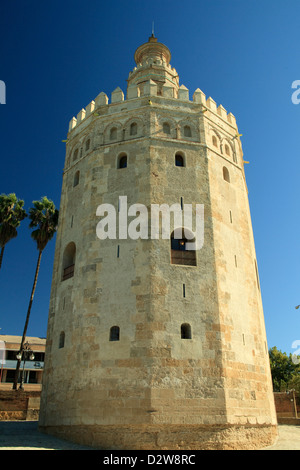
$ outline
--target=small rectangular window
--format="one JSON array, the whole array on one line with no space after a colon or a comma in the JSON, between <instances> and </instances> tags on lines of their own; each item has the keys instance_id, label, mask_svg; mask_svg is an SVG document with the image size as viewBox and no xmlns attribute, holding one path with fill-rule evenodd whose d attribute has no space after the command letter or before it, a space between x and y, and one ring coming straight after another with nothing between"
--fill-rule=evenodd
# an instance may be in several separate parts
<instances>
[{"instance_id":1,"label":"small rectangular window","mask_svg":"<svg viewBox=\"0 0 300 470\"><path fill-rule=\"evenodd\" d=\"M117 248L117 258L119 258L120 252L120 245L118 245Z\"/></svg>"},{"instance_id":2,"label":"small rectangular window","mask_svg":"<svg viewBox=\"0 0 300 470\"><path fill-rule=\"evenodd\" d=\"M182 324L181 327L181 339L192 339L191 328L190 324Z\"/></svg>"},{"instance_id":3,"label":"small rectangular window","mask_svg":"<svg viewBox=\"0 0 300 470\"><path fill-rule=\"evenodd\" d=\"M65 342L65 333L63 332L61 332L59 338L59 349L64 348Z\"/></svg>"},{"instance_id":4,"label":"small rectangular window","mask_svg":"<svg viewBox=\"0 0 300 470\"><path fill-rule=\"evenodd\" d=\"M110 332L109 341L119 341L120 339L120 330L119 326L113 326L112 328L111 326Z\"/></svg>"},{"instance_id":5,"label":"small rectangular window","mask_svg":"<svg viewBox=\"0 0 300 470\"><path fill-rule=\"evenodd\" d=\"M186 295L186 287L184 283L183 285L183 296L185 299Z\"/></svg>"}]
</instances>

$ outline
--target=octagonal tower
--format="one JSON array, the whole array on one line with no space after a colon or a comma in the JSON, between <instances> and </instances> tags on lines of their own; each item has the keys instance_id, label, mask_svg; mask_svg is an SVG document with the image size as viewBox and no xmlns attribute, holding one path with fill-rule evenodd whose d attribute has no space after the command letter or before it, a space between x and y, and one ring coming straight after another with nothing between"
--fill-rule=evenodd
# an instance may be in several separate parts
<instances>
[{"instance_id":1,"label":"octagonal tower","mask_svg":"<svg viewBox=\"0 0 300 470\"><path fill-rule=\"evenodd\" d=\"M276 435L276 421L262 304L240 137L234 116L197 88L190 100L189 90L179 83L178 73L170 66L170 50L152 36L147 43L140 46L135 53L136 66L129 75L126 99L120 87L113 91L110 102L103 92L70 121L63 178L59 225L57 235L48 325L46 356L40 417L40 429L87 445L124 449L221 449L261 447L272 443ZM168 207L176 204L184 214L186 204L192 205L194 217L196 204L204 208L203 230L204 242L195 249L189 249L187 232L177 239L173 231L179 224L170 216L170 237L153 237L150 221L153 205ZM140 204L148 211L146 231L135 225L137 237L120 236L121 216L129 224L134 219L130 206ZM113 207L116 224L106 239L100 239L96 232L102 214L98 207Z\"/></svg>"}]
</instances>

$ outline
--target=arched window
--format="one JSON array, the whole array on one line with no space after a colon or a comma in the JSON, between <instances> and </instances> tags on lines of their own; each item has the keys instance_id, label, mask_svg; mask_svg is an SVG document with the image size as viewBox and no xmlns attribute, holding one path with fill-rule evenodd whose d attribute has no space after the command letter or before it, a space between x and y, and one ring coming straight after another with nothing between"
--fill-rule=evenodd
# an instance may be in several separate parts
<instances>
[{"instance_id":1,"label":"arched window","mask_svg":"<svg viewBox=\"0 0 300 470\"><path fill-rule=\"evenodd\" d=\"M184 136L187 137L192 137L192 134L190 126L186 125L185 127L184 125Z\"/></svg>"},{"instance_id":2,"label":"arched window","mask_svg":"<svg viewBox=\"0 0 300 470\"><path fill-rule=\"evenodd\" d=\"M73 187L77 186L79 183L80 176L80 172L79 170L75 172L73 183Z\"/></svg>"},{"instance_id":3,"label":"arched window","mask_svg":"<svg viewBox=\"0 0 300 470\"><path fill-rule=\"evenodd\" d=\"M74 151L73 156L73 161L77 160L78 158L79 149L78 148Z\"/></svg>"},{"instance_id":4,"label":"arched window","mask_svg":"<svg viewBox=\"0 0 300 470\"><path fill-rule=\"evenodd\" d=\"M165 122L164 124L163 122L163 133L166 134L170 134L170 127L169 123Z\"/></svg>"},{"instance_id":5,"label":"arched window","mask_svg":"<svg viewBox=\"0 0 300 470\"><path fill-rule=\"evenodd\" d=\"M196 266L196 253L195 249L190 249L189 244L195 243L195 238L191 238L194 236L189 230L189 239L184 237L184 232L188 232L182 228L181 230L181 234L178 239L177 230L173 231L171 235L171 264L183 265L190 266Z\"/></svg>"},{"instance_id":6,"label":"arched window","mask_svg":"<svg viewBox=\"0 0 300 470\"><path fill-rule=\"evenodd\" d=\"M120 154L118 158L118 162L117 167L118 169L127 168L127 155L125 154Z\"/></svg>"},{"instance_id":7,"label":"arched window","mask_svg":"<svg viewBox=\"0 0 300 470\"><path fill-rule=\"evenodd\" d=\"M89 139L86 141L85 148L86 151L89 150L90 146L90 139Z\"/></svg>"},{"instance_id":8,"label":"arched window","mask_svg":"<svg viewBox=\"0 0 300 470\"><path fill-rule=\"evenodd\" d=\"M118 128L114 127L110 130L110 140L116 140L117 138L117 129Z\"/></svg>"},{"instance_id":9,"label":"arched window","mask_svg":"<svg viewBox=\"0 0 300 470\"><path fill-rule=\"evenodd\" d=\"M109 341L119 341L120 337L120 328L118 326L114 326L110 328L110 332Z\"/></svg>"},{"instance_id":10,"label":"arched window","mask_svg":"<svg viewBox=\"0 0 300 470\"><path fill-rule=\"evenodd\" d=\"M130 126L130 135L136 135L137 133L137 123L132 123Z\"/></svg>"},{"instance_id":11,"label":"arched window","mask_svg":"<svg viewBox=\"0 0 300 470\"><path fill-rule=\"evenodd\" d=\"M216 136L213 135L212 138L212 142L215 147L218 147L218 142Z\"/></svg>"},{"instance_id":12,"label":"arched window","mask_svg":"<svg viewBox=\"0 0 300 470\"><path fill-rule=\"evenodd\" d=\"M65 280L70 278L74 276L75 261L76 253L76 246L74 242L70 242L67 246L64 251L63 258L63 271L62 280Z\"/></svg>"},{"instance_id":13,"label":"arched window","mask_svg":"<svg viewBox=\"0 0 300 470\"><path fill-rule=\"evenodd\" d=\"M175 155L175 166L180 167L185 167L185 159L183 155L184 154L182 154L178 152Z\"/></svg>"},{"instance_id":14,"label":"arched window","mask_svg":"<svg viewBox=\"0 0 300 470\"><path fill-rule=\"evenodd\" d=\"M59 343L58 347L61 348L63 348L65 343L65 333L62 331L60 334L59 339Z\"/></svg>"},{"instance_id":15,"label":"arched window","mask_svg":"<svg viewBox=\"0 0 300 470\"><path fill-rule=\"evenodd\" d=\"M230 175L228 169L225 167L223 167L223 179L229 183L230 183Z\"/></svg>"},{"instance_id":16,"label":"arched window","mask_svg":"<svg viewBox=\"0 0 300 470\"><path fill-rule=\"evenodd\" d=\"M225 154L228 156L230 156L230 149L228 145L229 144L225 144Z\"/></svg>"},{"instance_id":17,"label":"arched window","mask_svg":"<svg viewBox=\"0 0 300 470\"><path fill-rule=\"evenodd\" d=\"M192 339L191 331L191 327L190 324L186 323L185 323L181 325L181 339Z\"/></svg>"}]
</instances>

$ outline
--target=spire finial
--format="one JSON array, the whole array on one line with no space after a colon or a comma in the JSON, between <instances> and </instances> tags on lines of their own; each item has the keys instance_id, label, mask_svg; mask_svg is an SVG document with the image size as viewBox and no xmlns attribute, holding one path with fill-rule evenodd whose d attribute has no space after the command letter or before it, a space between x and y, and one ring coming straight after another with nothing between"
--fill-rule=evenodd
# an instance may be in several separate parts
<instances>
[{"instance_id":1,"label":"spire finial","mask_svg":"<svg viewBox=\"0 0 300 470\"><path fill-rule=\"evenodd\" d=\"M152 34L150 38L149 36L149 41L147 42L157 42L157 38L155 37L154 30L154 21L152 21Z\"/></svg>"}]
</instances>

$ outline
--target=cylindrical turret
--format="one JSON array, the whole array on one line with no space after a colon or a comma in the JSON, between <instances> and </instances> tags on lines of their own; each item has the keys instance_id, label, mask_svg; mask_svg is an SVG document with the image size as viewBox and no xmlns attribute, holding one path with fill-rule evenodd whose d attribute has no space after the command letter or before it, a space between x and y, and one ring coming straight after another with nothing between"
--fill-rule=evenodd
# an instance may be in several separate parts
<instances>
[{"instance_id":1,"label":"cylindrical turret","mask_svg":"<svg viewBox=\"0 0 300 470\"><path fill-rule=\"evenodd\" d=\"M175 69L171 67L170 63L171 55L170 50L164 44L157 42L157 38L152 34L147 43L145 43L138 47L134 55L136 66L132 72L130 72L128 80L128 87L131 85L138 85L142 95L144 82L152 80L158 85L158 94L162 95L162 86L166 85L173 88L173 97L176 98L179 85L179 78Z\"/></svg>"}]
</instances>

